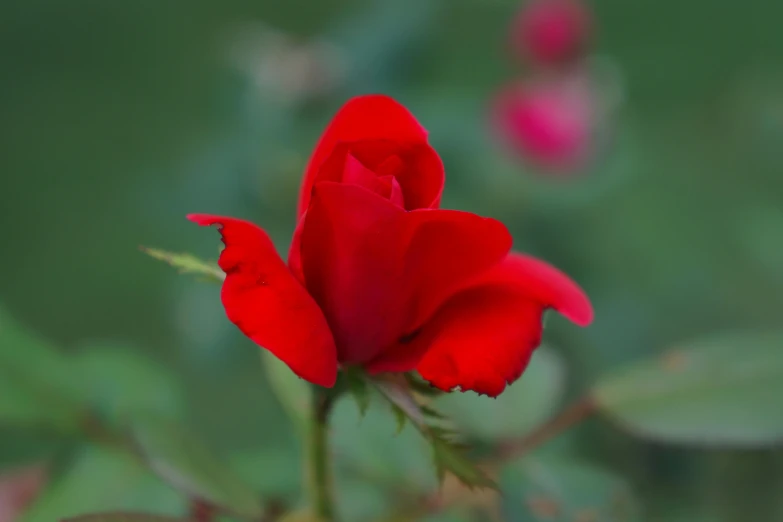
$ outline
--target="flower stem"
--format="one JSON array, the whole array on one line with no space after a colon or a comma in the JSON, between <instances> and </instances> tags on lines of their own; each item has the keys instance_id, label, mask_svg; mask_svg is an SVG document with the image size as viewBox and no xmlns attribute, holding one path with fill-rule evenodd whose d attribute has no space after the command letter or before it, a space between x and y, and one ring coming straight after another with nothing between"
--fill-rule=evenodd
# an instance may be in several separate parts
<instances>
[{"instance_id":1,"label":"flower stem","mask_svg":"<svg viewBox=\"0 0 783 522\"><path fill-rule=\"evenodd\" d=\"M585 396L574 403L521 439L502 444L498 447L493 460L502 462L525 455L534 449L587 418L597 411L597 407L591 396Z\"/></svg>"},{"instance_id":2,"label":"flower stem","mask_svg":"<svg viewBox=\"0 0 783 522\"><path fill-rule=\"evenodd\" d=\"M319 520L323 522L332 522L336 521L333 502L328 439L328 420L335 398L330 390L314 386L311 424L309 430L309 458L312 500L312 506Z\"/></svg>"}]
</instances>

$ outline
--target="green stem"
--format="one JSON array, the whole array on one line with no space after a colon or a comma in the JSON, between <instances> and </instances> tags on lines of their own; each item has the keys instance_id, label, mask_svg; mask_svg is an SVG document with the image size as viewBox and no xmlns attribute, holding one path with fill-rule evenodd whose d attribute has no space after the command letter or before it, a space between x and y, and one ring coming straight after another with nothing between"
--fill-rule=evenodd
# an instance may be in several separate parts
<instances>
[{"instance_id":1,"label":"green stem","mask_svg":"<svg viewBox=\"0 0 783 522\"><path fill-rule=\"evenodd\" d=\"M314 387L311 424L309 431L310 479L311 477L312 505L320 521L327 522L332 522L336 521L333 502L328 439L329 428L328 423L329 417L334 401L334 397L327 388Z\"/></svg>"},{"instance_id":2,"label":"green stem","mask_svg":"<svg viewBox=\"0 0 783 522\"><path fill-rule=\"evenodd\" d=\"M589 417L597 411L597 404L593 401L592 397L588 395L575 402L521 439L498 445L494 461L503 462L526 455L534 449L559 435L563 432Z\"/></svg>"}]
</instances>

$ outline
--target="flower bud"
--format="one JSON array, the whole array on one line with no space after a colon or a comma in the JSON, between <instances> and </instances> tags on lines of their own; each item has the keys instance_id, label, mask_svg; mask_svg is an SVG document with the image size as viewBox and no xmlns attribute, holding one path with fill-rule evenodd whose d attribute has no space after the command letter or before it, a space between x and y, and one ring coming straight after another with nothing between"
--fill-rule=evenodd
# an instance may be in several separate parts
<instances>
[{"instance_id":1,"label":"flower bud","mask_svg":"<svg viewBox=\"0 0 783 522\"><path fill-rule=\"evenodd\" d=\"M593 155L593 137L598 117L591 88L579 79L567 78L558 78L553 80L518 81L502 89L493 102L491 118L492 129L502 145L533 167L555 173L566 174L584 168Z\"/></svg>"},{"instance_id":2,"label":"flower bud","mask_svg":"<svg viewBox=\"0 0 783 522\"><path fill-rule=\"evenodd\" d=\"M592 23L590 13L581 0L529 0L516 17L512 25L511 34L511 48L515 55L541 65L556 65L577 58L584 50L591 35Z\"/></svg>"}]
</instances>

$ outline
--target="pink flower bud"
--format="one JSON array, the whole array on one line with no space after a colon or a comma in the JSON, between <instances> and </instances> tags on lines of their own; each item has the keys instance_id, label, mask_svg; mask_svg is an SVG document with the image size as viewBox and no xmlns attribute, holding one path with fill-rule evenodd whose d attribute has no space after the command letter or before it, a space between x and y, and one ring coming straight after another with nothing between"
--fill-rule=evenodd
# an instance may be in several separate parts
<instances>
[{"instance_id":1,"label":"pink flower bud","mask_svg":"<svg viewBox=\"0 0 783 522\"><path fill-rule=\"evenodd\" d=\"M580 79L559 78L554 80L516 82L502 89L495 98L492 109L492 128L502 145L534 167L556 173L567 174L585 167L593 152L593 136L596 120L596 106L589 85Z\"/></svg>"},{"instance_id":2,"label":"pink flower bud","mask_svg":"<svg viewBox=\"0 0 783 522\"><path fill-rule=\"evenodd\" d=\"M516 17L511 28L511 46L514 54L540 64L558 64L576 58L584 49L591 35L592 23L590 12L581 0L529 0Z\"/></svg>"}]
</instances>

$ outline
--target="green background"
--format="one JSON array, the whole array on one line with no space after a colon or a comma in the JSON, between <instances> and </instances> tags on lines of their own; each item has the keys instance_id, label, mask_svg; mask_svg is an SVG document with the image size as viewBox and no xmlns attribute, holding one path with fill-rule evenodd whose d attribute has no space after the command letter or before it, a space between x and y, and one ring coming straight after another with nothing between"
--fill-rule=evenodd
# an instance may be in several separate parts
<instances>
[{"instance_id":1,"label":"green background","mask_svg":"<svg viewBox=\"0 0 783 522\"><path fill-rule=\"evenodd\" d=\"M448 170L444 205L502 219L514 235L516 248L537 255L564 269L589 292L597 318L587 331L550 317L545 338L567 362L570 395L619 365L662 352L690 339L736 329L768 329L781 326L783 293L783 40L780 36L783 3L716 0L639 2L596 0L591 5L598 25L593 52L620 73L625 101L614 123L616 138L605 159L567 181L555 183L541 173L499 161L488 142L484 112L494 92L505 83L528 73L505 53L506 29L519 3L506 0L230 0L223 2L6 0L0 4L0 219L4 232L0 271L0 303L19 321L67 351L78 351L87 343L119 342L162 362L186 384L188 423L221 452L241 452L263 447L278 456L298 451L291 425L268 386L256 347L227 323L216 286L198 284L137 251L143 244L216 259L218 238L183 219L191 211L248 218L266 227L284 253L293 227L299 177L311 147L332 113L352 94L384 91L407 105L427 129ZM772 449L704 449L646 441L628 434L601 418L581 427L573 443L579 456L625 478L637 495L645 521L769 521L783 519L783 452ZM342 82L317 100L287 107L228 60L226 45L237 32L262 22L301 38L320 38L337 46L346 69ZM10 426L0 427L0 465L23 462L48 444ZM280 474L299 465L280 456ZM378 452L393 442L377 437Z\"/></svg>"}]
</instances>

